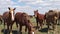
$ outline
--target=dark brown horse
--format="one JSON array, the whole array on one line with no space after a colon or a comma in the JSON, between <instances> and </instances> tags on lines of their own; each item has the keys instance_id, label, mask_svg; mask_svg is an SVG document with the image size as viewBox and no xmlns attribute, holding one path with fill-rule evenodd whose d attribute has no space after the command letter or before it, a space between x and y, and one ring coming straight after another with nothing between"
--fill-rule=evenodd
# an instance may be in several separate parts
<instances>
[{"instance_id":1,"label":"dark brown horse","mask_svg":"<svg viewBox=\"0 0 60 34\"><path fill-rule=\"evenodd\" d=\"M39 14L37 9L35 12L34 10L34 15L36 19L37 26L38 28L38 24L39 22L40 26L42 30L42 27L44 19L44 15L43 14Z\"/></svg>"},{"instance_id":2,"label":"dark brown horse","mask_svg":"<svg viewBox=\"0 0 60 34\"><path fill-rule=\"evenodd\" d=\"M45 18L47 23L48 29L48 34L49 34L50 26L51 25L54 31L54 34L55 34L56 29L55 31L56 27L57 29L57 21L59 17L57 12L56 12L52 10L48 10L50 11L45 14Z\"/></svg>"},{"instance_id":3,"label":"dark brown horse","mask_svg":"<svg viewBox=\"0 0 60 34\"><path fill-rule=\"evenodd\" d=\"M30 17L29 18L28 14L19 12L17 12L15 16L15 19L17 27L18 27L18 23L20 28L19 29L20 32L22 32L22 26L23 26L27 27L25 28L25 32L26 32L28 28L28 33L31 34L33 33L34 34L33 30L32 29L33 27L29 19Z\"/></svg>"},{"instance_id":4,"label":"dark brown horse","mask_svg":"<svg viewBox=\"0 0 60 34\"><path fill-rule=\"evenodd\" d=\"M4 30L5 28L5 23L7 25L7 29L11 31L12 31L12 26L14 22L14 16L15 8L13 9L9 7L8 6L9 12L4 12L3 14L4 26ZM6 33L8 34L10 32ZM10 25L10 29L9 27Z\"/></svg>"}]
</instances>

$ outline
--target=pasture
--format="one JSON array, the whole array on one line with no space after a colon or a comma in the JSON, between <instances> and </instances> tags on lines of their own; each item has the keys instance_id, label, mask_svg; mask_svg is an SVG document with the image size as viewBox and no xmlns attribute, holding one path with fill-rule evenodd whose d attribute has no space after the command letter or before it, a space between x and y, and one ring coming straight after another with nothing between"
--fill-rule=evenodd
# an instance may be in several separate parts
<instances>
[{"instance_id":1,"label":"pasture","mask_svg":"<svg viewBox=\"0 0 60 34\"><path fill-rule=\"evenodd\" d=\"M47 34L47 26L45 25L43 25L43 29L39 30L35 30L35 34ZM4 25L2 24L0 24L0 34L6 34L7 33L6 26L5 28L5 32L3 31L4 29ZM13 34L17 34L17 28L15 22L12 29L13 31L12 32ZM36 26L36 22L34 17L30 19L34 26ZM57 28L57 33L60 34L60 25L58 25ZM24 32L25 27L23 25L22 34L25 34L25 31ZM52 29L50 34L54 34L53 33ZM26 33L27 34L27 31Z\"/></svg>"}]
</instances>

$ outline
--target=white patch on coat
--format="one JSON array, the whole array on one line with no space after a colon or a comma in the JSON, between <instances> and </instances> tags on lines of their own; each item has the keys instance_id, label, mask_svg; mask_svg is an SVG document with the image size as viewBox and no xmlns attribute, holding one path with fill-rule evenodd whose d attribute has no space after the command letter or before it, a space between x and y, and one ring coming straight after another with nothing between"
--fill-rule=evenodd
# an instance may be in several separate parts
<instances>
[{"instance_id":1,"label":"white patch on coat","mask_svg":"<svg viewBox=\"0 0 60 34\"><path fill-rule=\"evenodd\" d=\"M34 32L31 33L34 34Z\"/></svg>"}]
</instances>

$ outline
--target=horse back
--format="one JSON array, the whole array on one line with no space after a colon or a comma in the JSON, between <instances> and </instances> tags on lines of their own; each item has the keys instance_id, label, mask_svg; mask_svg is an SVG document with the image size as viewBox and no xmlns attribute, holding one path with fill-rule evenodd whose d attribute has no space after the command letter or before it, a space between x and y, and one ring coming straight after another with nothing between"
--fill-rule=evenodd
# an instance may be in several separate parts
<instances>
[{"instance_id":1,"label":"horse back","mask_svg":"<svg viewBox=\"0 0 60 34\"><path fill-rule=\"evenodd\" d=\"M38 18L44 20L44 15L42 14L38 14Z\"/></svg>"},{"instance_id":2,"label":"horse back","mask_svg":"<svg viewBox=\"0 0 60 34\"><path fill-rule=\"evenodd\" d=\"M15 16L15 21L19 23L19 24L23 24L23 25L27 24L28 21L26 17L28 17L28 15L24 13L18 12L17 12Z\"/></svg>"}]
</instances>

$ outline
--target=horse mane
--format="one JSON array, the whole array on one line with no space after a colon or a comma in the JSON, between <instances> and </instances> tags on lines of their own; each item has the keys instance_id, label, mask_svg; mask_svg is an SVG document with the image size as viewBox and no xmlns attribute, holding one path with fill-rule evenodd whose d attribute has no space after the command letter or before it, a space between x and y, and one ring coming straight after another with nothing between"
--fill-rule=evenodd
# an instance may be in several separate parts
<instances>
[{"instance_id":1,"label":"horse mane","mask_svg":"<svg viewBox=\"0 0 60 34\"><path fill-rule=\"evenodd\" d=\"M49 12L53 12L53 10L49 10Z\"/></svg>"}]
</instances>

